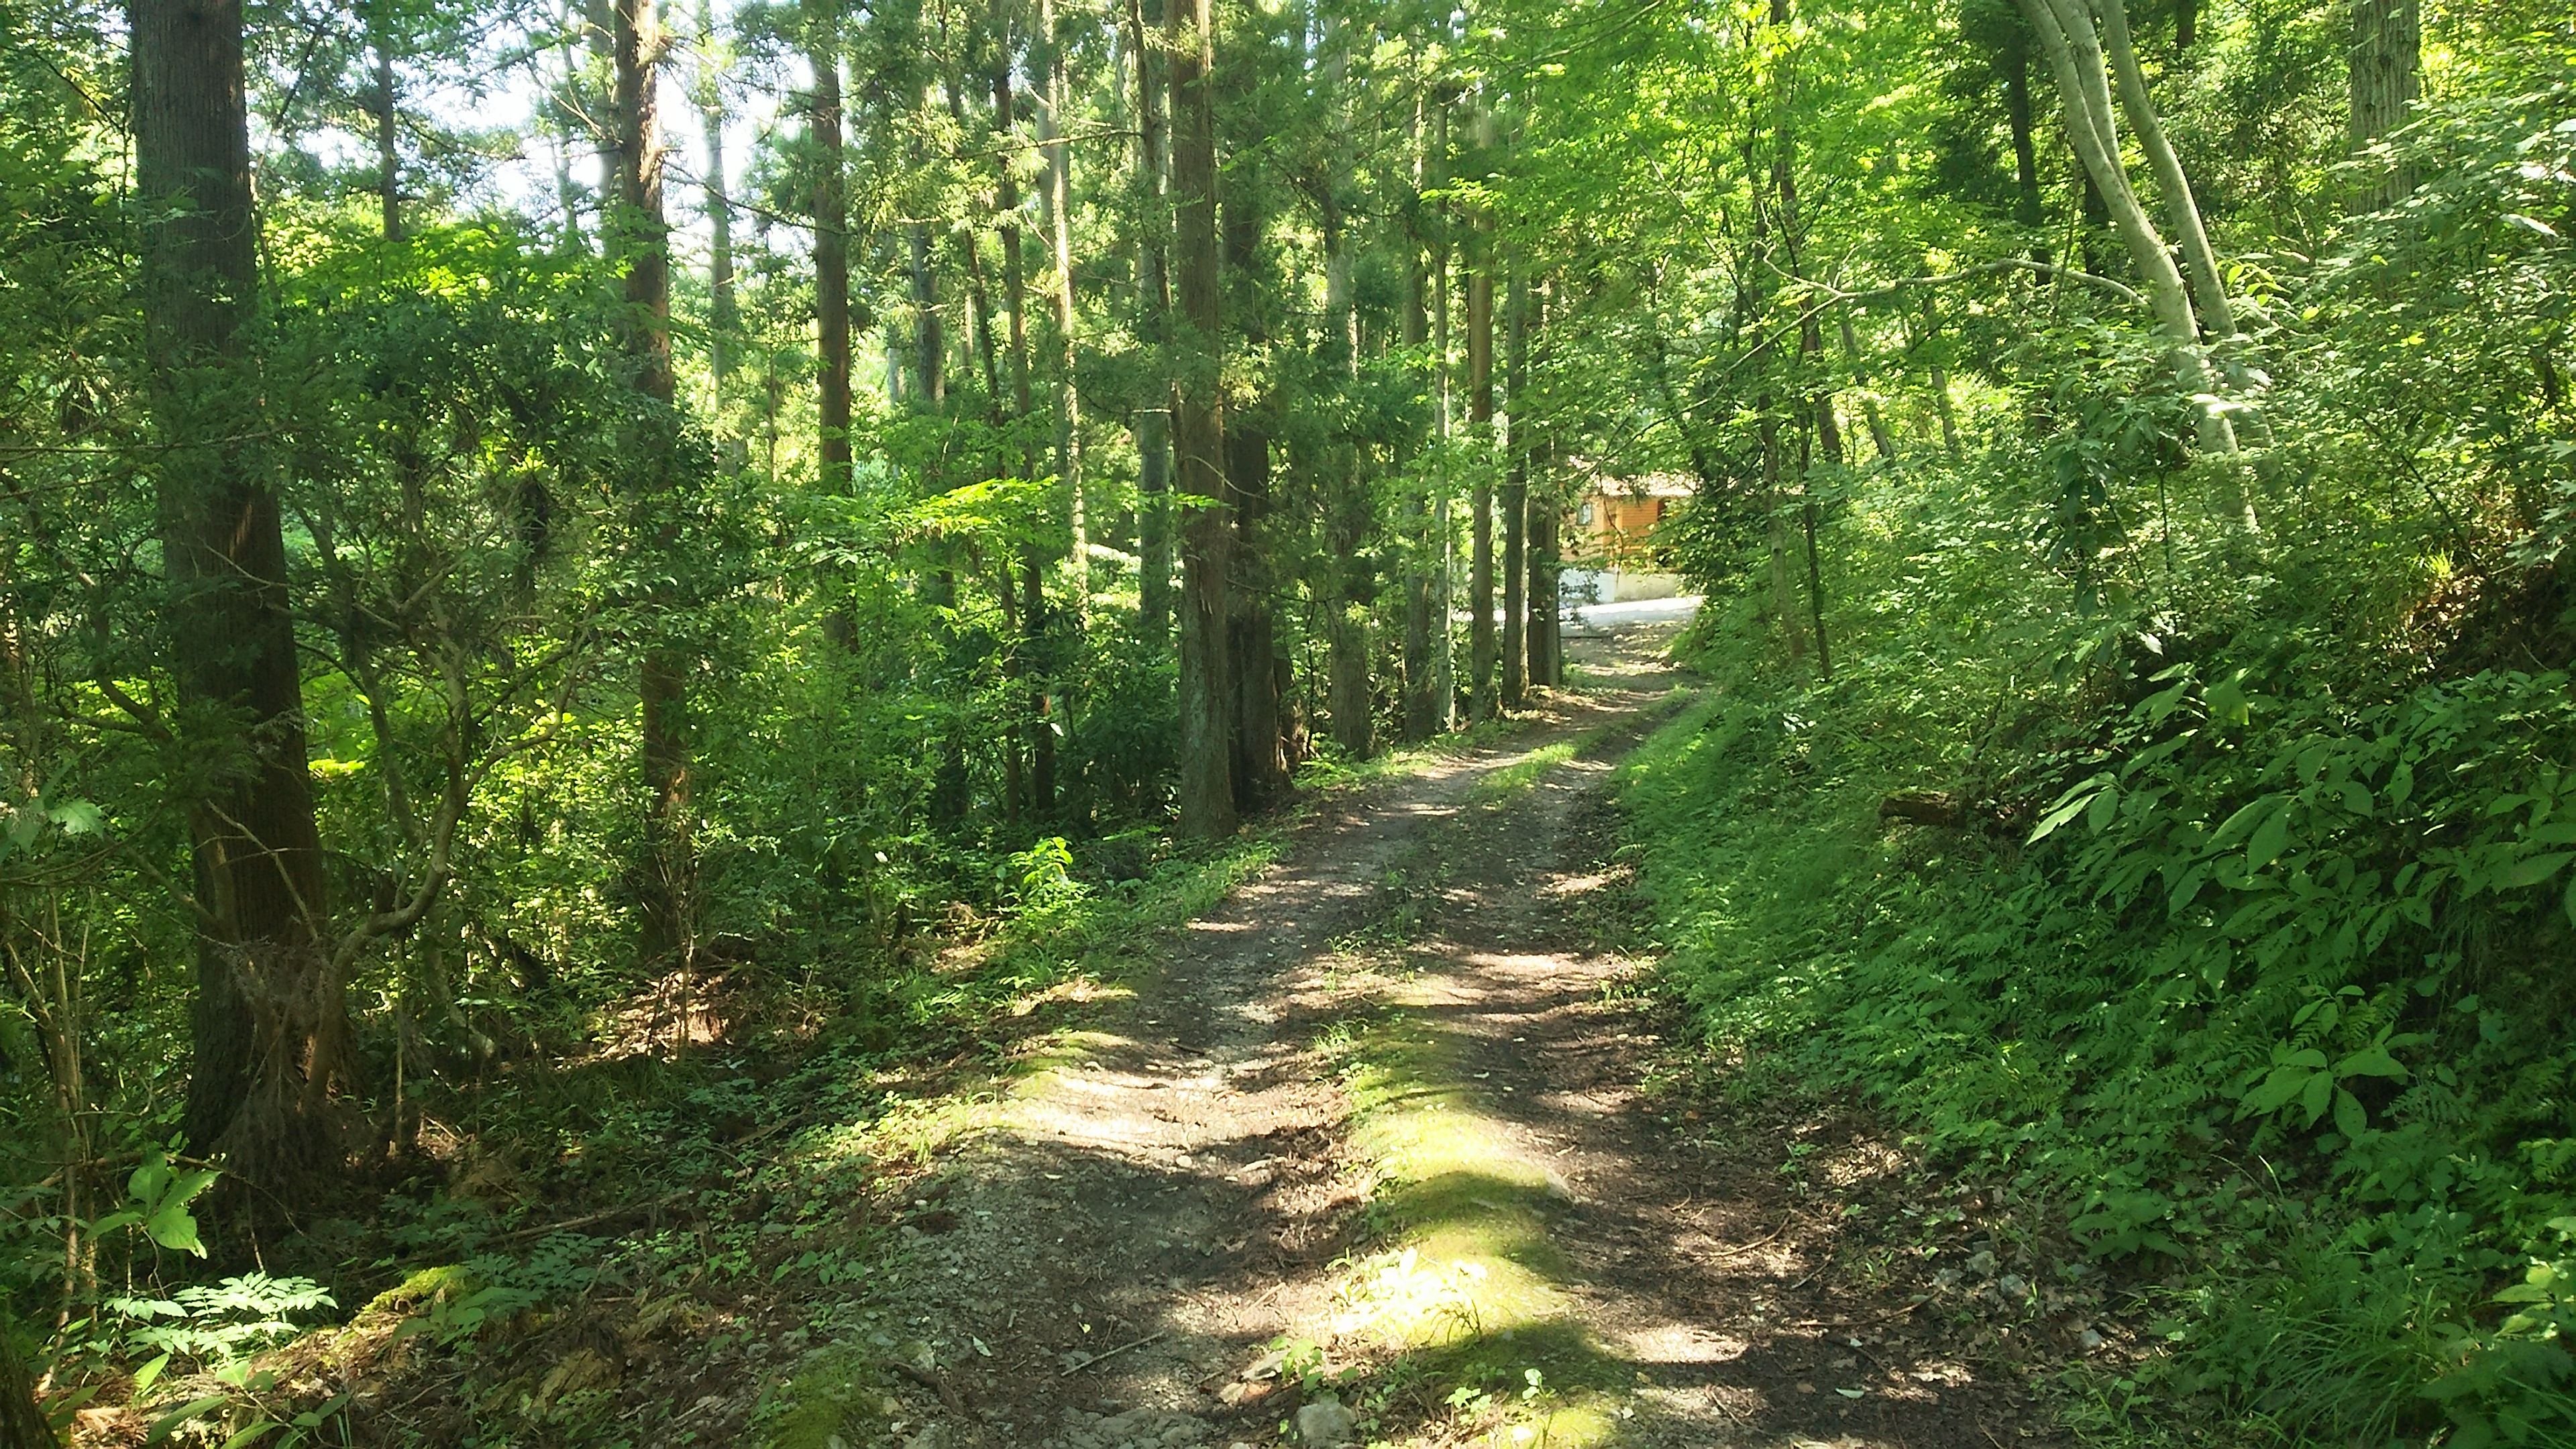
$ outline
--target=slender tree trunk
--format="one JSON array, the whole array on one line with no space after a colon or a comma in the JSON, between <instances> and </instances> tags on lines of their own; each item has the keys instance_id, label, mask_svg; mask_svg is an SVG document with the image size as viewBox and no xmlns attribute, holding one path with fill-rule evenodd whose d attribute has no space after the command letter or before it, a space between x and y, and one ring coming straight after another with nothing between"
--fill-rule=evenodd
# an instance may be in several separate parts
<instances>
[{"instance_id":1,"label":"slender tree trunk","mask_svg":"<svg viewBox=\"0 0 2576 1449\"><path fill-rule=\"evenodd\" d=\"M1088 608L1088 537L1076 375L1076 298L1072 259L1071 200L1072 180L1071 147L1063 138L1061 118L1069 98L1066 58L1056 27L1054 0L1040 0L1040 24L1046 59L1044 88L1037 122L1047 162L1046 206L1053 249L1054 287L1056 424L1055 459L1059 485L1065 492L1069 534L1069 587L1077 622Z\"/></svg>"},{"instance_id":2,"label":"slender tree trunk","mask_svg":"<svg viewBox=\"0 0 2576 1449\"><path fill-rule=\"evenodd\" d=\"M1435 204L1432 279L1437 434L1440 446L1432 510L1437 553L1432 660L1435 710L1439 731L1446 733L1458 724L1454 629L1455 531L1452 515L1452 486L1447 472L1454 432L1453 357L1451 302L1452 219L1446 201ZM1436 100L1434 142L1427 169L1433 189L1445 188L1449 177L1453 96L1443 93Z\"/></svg>"},{"instance_id":3,"label":"slender tree trunk","mask_svg":"<svg viewBox=\"0 0 2576 1449\"><path fill-rule=\"evenodd\" d=\"M1496 456L1494 362L1494 273L1498 257L1490 211L1480 207L1471 221L1467 277L1468 386L1472 443L1478 454L1470 491L1470 718L1476 720L1490 719L1497 711L1497 641L1494 616L1495 565L1493 523L1494 493L1492 467ZM1478 101L1472 131L1481 164L1490 166L1495 130L1490 110Z\"/></svg>"},{"instance_id":4,"label":"slender tree trunk","mask_svg":"<svg viewBox=\"0 0 2576 1449\"><path fill-rule=\"evenodd\" d=\"M2042 238L2046 217L2035 139L2035 117L2030 84L2030 47L2027 33L2016 33L2003 58L2006 109L2016 185L2016 219L2032 238L2032 258L2045 266L2051 262L2051 251Z\"/></svg>"},{"instance_id":5,"label":"slender tree trunk","mask_svg":"<svg viewBox=\"0 0 2576 1449\"><path fill-rule=\"evenodd\" d=\"M726 402L730 379L736 367L740 327L732 236L733 210L729 199L724 142L725 110L719 75L711 53L717 43L713 0L701 0L698 20L701 50L697 100L708 161L702 196L710 237L708 358L713 406L712 424L720 442L720 456L728 471L738 472L748 465L748 442L730 427Z\"/></svg>"},{"instance_id":6,"label":"slender tree trunk","mask_svg":"<svg viewBox=\"0 0 2576 1449\"><path fill-rule=\"evenodd\" d=\"M374 112L382 238L390 243L399 243L404 237L400 198L401 170L398 137L397 90L387 0L372 0L367 11L367 30L374 71L374 93L371 99Z\"/></svg>"},{"instance_id":7,"label":"slender tree trunk","mask_svg":"<svg viewBox=\"0 0 2576 1449\"><path fill-rule=\"evenodd\" d=\"M1432 561L1437 555L1429 529L1429 507L1418 490L1407 498L1408 525L1415 547L1406 575L1403 654L1402 738L1415 744L1431 738L1440 728L1435 691ZM1403 345L1412 350L1422 349L1430 340L1429 297L1431 285L1425 263L1427 219L1421 193L1429 170L1425 99L1418 94L1411 122L1411 145L1415 166L1406 237L1407 288L1401 325Z\"/></svg>"},{"instance_id":8,"label":"slender tree trunk","mask_svg":"<svg viewBox=\"0 0 2576 1449\"><path fill-rule=\"evenodd\" d=\"M1950 377L1936 350L1930 366L1930 381L1933 403L1942 434L1944 451L1953 464L1963 459L1963 452L1950 389ZM1925 341L1937 349L1939 345L1939 322L1928 293L1921 298Z\"/></svg>"},{"instance_id":9,"label":"slender tree trunk","mask_svg":"<svg viewBox=\"0 0 2576 1449\"><path fill-rule=\"evenodd\" d=\"M1784 51L1776 83L1780 86L1775 123L1773 175L1778 198L1782 247L1793 282L1804 283L1801 243L1803 226L1796 183L1796 134L1792 125L1795 51ZM1815 435L1828 463L1839 470L1847 461L1830 387L1823 382L1821 321L1816 309L1801 298L1800 355L1813 387L1808 409ZM1820 679L1832 679L1819 555L1819 509L1815 498L1816 478L1801 444L1800 515L1805 547L1809 613ZM1791 18L1790 0L1771 0L1772 23L1785 29Z\"/></svg>"},{"instance_id":10,"label":"slender tree trunk","mask_svg":"<svg viewBox=\"0 0 2576 1449\"><path fill-rule=\"evenodd\" d=\"M1552 688L1562 683L1560 530L1565 511L1553 436L1539 426L1534 377L1531 397L1514 399L1513 424L1516 432L1526 424L1530 428L1529 461L1532 489L1527 509L1529 534L1526 637L1528 656L1528 682L1531 688ZM1538 365L1543 365L1555 285L1551 282L1534 289L1527 326Z\"/></svg>"},{"instance_id":11,"label":"slender tree trunk","mask_svg":"<svg viewBox=\"0 0 2576 1449\"><path fill-rule=\"evenodd\" d=\"M1500 498L1503 521L1500 700L1504 708L1515 709L1524 704L1528 682L1526 621L1527 527L1529 470L1529 430L1526 409L1528 384L1528 314L1531 298L1525 260L1515 258L1510 270L1506 303L1506 446L1508 450L1508 470Z\"/></svg>"},{"instance_id":12,"label":"slender tree trunk","mask_svg":"<svg viewBox=\"0 0 2576 1449\"><path fill-rule=\"evenodd\" d=\"M1160 7L1150 18L1143 0L1127 0L1126 13L1135 75L1138 140L1134 173L1137 247L1138 337L1150 352L1158 352L1168 344L1171 301L1168 266L1169 219L1165 214L1164 187L1168 150L1162 62L1153 43ZM1147 639L1160 644L1168 636L1172 605L1172 519L1169 501L1171 466L1171 392L1166 387L1160 408L1149 405L1136 410L1135 439L1139 454L1139 623Z\"/></svg>"},{"instance_id":13,"label":"slender tree trunk","mask_svg":"<svg viewBox=\"0 0 2576 1449\"><path fill-rule=\"evenodd\" d=\"M2349 140L2352 151L2359 153L2404 124L2421 91L2421 0L2349 0L2351 11L2349 79ZM2357 212L2392 206L2414 190L2417 178L2402 164L2356 188L2351 204Z\"/></svg>"},{"instance_id":14,"label":"slender tree trunk","mask_svg":"<svg viewBox=\"0 0 2576 1449\"><path fill-rule=\"evenodd\" d=\"M1044 664L1049 624L1042 551L1034 543L1023 548L1019 566L1019 640L1013 667L1027 690L1022 718L1016 728L1028 764L1026 805L1037 815L1051 813L1054 803L1054 738ZM1039 476L1035 442L1026 432L1034 409L1033 371L1028 340L1026 263L1021 215L1022 199L1008 153L998 167L996 198L997 226L1002 252L1003 309L1007 321L1014 422L1022 433L1022 449L1015 465L1017 477L1033 480ZM1016 95L1010 65L1004 60L995 62L991 75L996 131L1008 142L1016 133Z\"/></svg>"},{"instance_id":15,"label":"slender tree trunk","mask_svg":"<svg viewBox=\"0 0 2576 1449\"><path fill-rule=\"evenodd\" d=\"M191 805L196 900L213 918L200 929L187 1133L198 1151L227 1150L236 1174L279 1192L337 1166L324 1103L355 1068L342 989L322 940L329 908L310 787L281 515L251 441L260 407L245 334L257 303L256 227L250 181L241 10L237 0L136 0L130 11L136 182L143 213L143 300L158 433L159 530L171 594L167 627L184 716L233 716L240 733L203 740L204 747L247 765L222 771Z\"/></svg>"},{"instance_id":16,"label":"slender tree trunk","mask_svg":"<svg viewBox=\"0 0 2576 1449\"><path fill-rule=\"evenodd\" d=\"M1867 368L1858 344L1849 306L1837 308L1840 343L1853 383L1861 399L1864 416L1876 455L1881 460L1894 462L1896 452L1891 432L1884 418L1876 396L1871 390Z\"/></svg>"},{"instance_id":17,"label":"slender tree trunk","mask_svg":"<svg viewBox=\"0 0 2576 1449\"><path fill-rule=\"evenodd\" d=\"M1374 753L1375 741L1371 680L1373 579L1362 551L1373 521L1359 443L1338 438L1329 452L1326 585L1322 592L1329 651L1327 688L1331 733L1346 757L1361 760ZM1325 370L1339 388L1355 384L1361 343L1354 271L1354 245L1342 198L1351 181L1347 42L1341 19L1327 12L1321 37L1321 87L1330 110L1331 153L1321 185L1320 211L1326 260L1326 322L1322 333Z\"/></svg>"},{"instance_id":18,"label":"slender tree trunk","mask_svg":"<svg viewBox=\"0 0 2576 1449\"><path fill-rule=\"evenodd\" d=\"M1227 456L1235 525L1230 604L1230 654L1236 675L1235 798L1241 811L1265 810L1285 793L1290 772L1284 746L1284 692L1278 685L1276 628L1269 597L1276 581L1271 571L1272 441L1267 422L1274 399L1260 395L1228 415ZM1248 346L1259 351L1269 339L1260 301L1258 257L1266 219L1260 207L1255 147L1237 147L1233 182L1220 207L1224 264L1239 282L1237 324Z\"/></svg>"},{"instance_id":19,"label":"slender tree trunk","mask_svg":"<svg viewBox=\"0 0 2576 1449\"><path fill-rule=\"evenodd\" d=\"M1176 380L1174 441L1181 493L1207 501L1191 507L1181 531L1179 816L1183 833L1201 839L1231 835L1239 822L1232 790L1232 676L1227 627L1233 520L1225 467L1224 421L1219 383L1222 354L1220 264L1217 240L1215 137L1212 97L1213 27L1211 0L1166 0L1172 128L1172 251L1178 283L1172 362Z\"/></svg>"},{"instance_id":20,"label":"slender tree trunk","mask_svg":"<svg viewBox=\"0 0 2576 1449\"><path fill-rule=\"evenodd\" d=\"M852 347L845 127L840 73L841 37L837 0L804 0L807 56L813 74L807 118L815 154L812 199L817 330L820 485L826 494L846 494L851 480Z\"/></svg>"},{"instance_id":21,"label":"slender tree trunk","mask_svg":"<svg viewBox=\"0 0 2576 1449\"><path fill-rule=\"evenodd\" d=\"M655 0L613 0L611 38L614 73L611 170L614 180L608 254L624 268L629 319L626 343L637 389L654 407L629 462L647 504L670 491L676 441L675 384L671 357L668 229L665 219L656 80L665 45ZM648 964L686 967L694 932L695 859L691 833L692 786L684 685L686 662L673 645L658 641L648 646L640 671L641 748L647 795L647 871L642 946ZM654 535L664 548L676 545L676 530L660 521Z\"/></svg>"}]
</instances>

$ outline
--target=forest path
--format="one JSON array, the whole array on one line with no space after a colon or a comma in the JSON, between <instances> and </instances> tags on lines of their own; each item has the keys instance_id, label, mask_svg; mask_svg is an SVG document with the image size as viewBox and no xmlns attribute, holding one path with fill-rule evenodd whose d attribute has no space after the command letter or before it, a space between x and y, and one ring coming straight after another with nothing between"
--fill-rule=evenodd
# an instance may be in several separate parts
<instances>
[{"instance_id":1,"label":"forest path","mask_svg":"<svg viewBox=\"0 0 2576 1449\"><path fill-rule=\"evenodd\" d=\"M1023 1082L916 1193L903 1252L873 1293L901 1335L902 1378L863 1437L909 1449L1097 1449L1382 1441L1407 1444L1986 1446L2033 1437L2018 1391L1914 1334L1914 1303L1878 1259L1838 1260L1840 1225L1901 1169L1872 1137L1765 1119L1709 1123L1724 1107L1646 1097L1660 1022L1618 946L1636 918L1607 789L1615 763L1673 701L1678 682L1656 659L1672 627L1647 624L1577 644L1584 686L1553 696L1525 727L1326 803L1276 865L1178 934L1130 1001L1113 1006L1063 1061Z\"/></svg>"}]
</instances>

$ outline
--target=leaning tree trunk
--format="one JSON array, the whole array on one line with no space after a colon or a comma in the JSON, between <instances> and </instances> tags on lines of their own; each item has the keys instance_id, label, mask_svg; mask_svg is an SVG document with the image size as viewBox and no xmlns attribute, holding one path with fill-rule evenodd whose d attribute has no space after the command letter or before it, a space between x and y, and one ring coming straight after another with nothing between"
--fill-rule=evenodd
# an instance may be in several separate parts
<instances>
[{"instance_id":1,"label":"leaning tree trunk","mask_svg":"<svg viewBox=\"0 0 2576 1449\"><path fill-rule=\"evenodd\" d=\"M626 459L639 505L664 516L652 520L650 537L664 551L677 548L677 528L668 515L678 444L670 328L669 247L663 199L663 159L658 121L657 78L664 47L656 0L613 0L611 45L614 71L610 166L614 180L607 254L625 270L626 346L634 386L648 404ZM642 954L648 965L683 968L694 933L695 860L691 826L691 756L686 731L685 658L674 644L659 639L648 644L640 670L641 753L648 800Z\"/></svg>"},{"instance_id":2,"label":"leaning tree trunk","mask_svg":"<svg viewBox=\"0 0 2576 1449\"><path fill-rule=\"evenodd\" d=\"M224 1150L236 1174L278 1193L337 1165L326 1099L354 1070L342 984L322 941L329 907L310 786L280 507L254 454L259 392L247 358L246 332L257 298L256 227L250 181L241 7L236 0L136 0L130 14L137 195L143 206L143 304L161 449L156 456L160 535L170 591L167 626L183 719L226 719L238 729L188 741L228 764L190 805L200 927L187 1133L199 1151Z\"/></svg>"},{"instance_id":3,"label":"leaning tree trunk","mask_svg":"<svg viewBox=\"0 0 2576 1449\"><path fill-rule=\"evenodd\" d=\"M2349 140L2352 149L2358 154L2403 124L2420 92L2421 0L2351 0ZM2414 190L2415 177L2402 163L2358 187L2351 201L2355 210L2370 210L2393 205Z\"/></svg>"},{"instance_id":4,"label":"leaning tree trunk","mask_svg":"<svg viewBox=\"0 0 2576 1449\"><path fill-rule=\"evenodd\" d=\"M2121 160L2117 131L2095 30L2075 0L2020 0L2053 73L2071 141L2147 289L2155 326L2169 348L2179 385L2191 397L2213 393L2215 380L2198 342L2194 312L2181 273L2131 184ZM2233 430L2224 415L2203 409L2200 426L2202 446L2212 452L2231 453L2237 449ZM2251 527L2250 507L2240 510Z\"/></svg>"},{"instance_id":5,"label":"leaning tree trunk","mask_svg":"<svg viewBox=\"0 0 2576 1449\"><path fill-rule=\"evenodd\" d=\"M2187 268L2200 320L2209 337L2222 345L2236 340L2238 329L2200 209L2149 93L2130 35L2123 0L2096 0L2101 16L2102 39L2116 84L2119 102L2148 161ZM2070 32L2080 53L2084 44Z\"/></svg>"},{"instance_id":6,"label":"leaning tree trunk","mask_svg":"<svg viewBox=\"0 0 2576 1449\"><path fill-rule=\"evenodd\" d=\"M1195 500L1181 531L1179 817L1184 834L1203 839L1232 835L1239 822L1232 791L1232 668L1226 644L1233 523L1224 465L1224 425L1220 395L1221 311L1215 184L1215 134L1211 89L1213 62L1212 0L1166 0L1172 127L1172 251L1179 290L1171 362L1175 380L1174 442L1181 492Z\"/></svg>"}]
</instances>

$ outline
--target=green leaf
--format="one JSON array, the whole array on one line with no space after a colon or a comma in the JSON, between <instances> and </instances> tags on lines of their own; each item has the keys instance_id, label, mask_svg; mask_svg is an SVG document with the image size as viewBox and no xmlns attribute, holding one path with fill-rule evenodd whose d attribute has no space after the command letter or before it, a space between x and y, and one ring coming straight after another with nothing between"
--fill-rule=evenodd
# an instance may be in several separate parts
<instances>
[{"instance_id":1,"label":"green leaf","mask_svg":"<svg viewBox=\"0 0 2576 1449\"><path fill-rule=\"evenodd\" d=\"M2393 1057L2383 1045L2374 1045L2348 1055L2335 1066L2335 1075L2339 1078L2358 1076L2369 1076L2404 1079L2411 1075L2408 1069Z\"/></svg>"},{"instance_id":2,"label":"green leaf","mask_svg":"<svg viewBox=\"0 0 2576 1449\"><path fill-rule=\"evenodd\" d=\"M2525 888L2539 884L2554 876L2572 860L2576 860L2576 852L2555 852L2521 860L2504 872L2500 882L2500 888Z\"/></svg>"},{"instance_id":3,"label":"green leaf","mask_svg":"<svg viewBox=\"0 0 2576 1449\"><path fill-rule=\"evenodd\" d=\"M2284 1065L2274 1069L2263 1083L2247 1094L2242 1104L2246 1114L2260 1114L2276 1111L2298 1095L2315 1074L2307 1069Z\"/></svg>"},{"instance_id":4,"label":"green leaf","mask_svg":"<svg viewBox=\"0 0 2576 1449\"><path fill-rule=\"evenodd\" d=\"M2090 798L2083 798L2060 806L2050 812L2040 820L2025 844L2036 844L2085 811L2091 803Z\"/></svg>"},{"instance_id":5,"label":"green leaf","mask_svg":"<svg viewBox=\"0 0 2576 1449\"><path fill-rule=\"evenodd\" d=\"M2334 1092L2333 1113L2336 1128L2348 1142L2358 1141L2363 1132L2367 1130L2367 1114L2361 1103L2349 1090L2338 1089Z\"/></svg>"},{"instance_id":6,"label":"green leaf","mask_svg":"<svg viewBox=\"0 0 2576 1449\"><path fill-rule=\"evenodd\" d=\"M144 1443L146 1447L164 1442L176 1431L186 1424L226 1405L229 1401L224 1395L210 1395L188 1402L156 1422L148 1432Z\"/></svg>"},{"instance_id":7,"label":"green leaf","mask_svg":"<svg viewBox=\"0 0 2576 1449\"><path fill-rule=\"evenodd\" d=\"M48 815L68 835L76 836L96 832L104 828L104 817L98 806L85 800L74 800L48 808Z\"/></svg>"},{"instance_id":8,"label":"green leaf","mask_svg":"<svg viewBox=\"0 0 2576 1449\"><path fill-rule=\"evenodd\" d=\"M265 1437L272 1432L285 1427L281 1422L263 1417L225 1440L220 1449L241 1449Z\"/></svg>"},{"instance_id":9,"label":"green leaf","mask_svg":"<svg viewBox=\"0 0 2576 1449\"><path fill-rule=\"evenodd\" d=\"M2212 836L2209 843L2212 849L2221 850L2228 848L2255 826L2270 812L2278 809L2282 802L2277 796L2266 795L2258 798L2241 807L2220 824Z\"/></svg>"},{"instance_id":10,"label":"green leaf","mask_svg":"<svg viewBox=\"0 0 2576 1449\"><path fill-rule=\"evenodd\" d=\"M2282 854L2289 844L2289 809L2283 808L2270 815L2254 831L2247 847L2246 861L2248 873L2260 870Z\"/></svg>"},{"instance_id":11,"label":"green leaf","mask_svg":"<svg viewBox=\"0 0 2576 1449\"><path fill-rule=\"evenodd\" d=\"M138 1399L147 1393L171 1361L172 1354L166 1351L149 1361L135 1373L129 1392L129 1398Z\"/></svg>"},{"instance_id":12,"label":"green leaf","mask_svg":"<svg viewBox=\"0 0 2576 1449\"><path fill-rule=\"evenodd\" d=\"M2212 683L2204 694L2213 722L2242 726L2250 721L2250 697L2242 686L2242 672L2235 676Z\"/></svg>"},{"instance_id":13,"label":"green leaf","mask_svg":"<svg viewBox=\"0 0 2576 1449\"><path fill-rule=\"evenodd\" d=\"M2109 786L2091 800L2086 811L2086 822L2089 829L2098 834L2111 822L2115 815L2120 798L2120 792L2118 786Z\"/></svg>"},{"instance_id":14,"label":"green leaf","mask_svg":"<svg viewBox=\"0 0 2576 1449\"><path fill-rule=\"evenodd\" d=\"M2310 1076L2303 1086L2300 1101L2306 1112L2306 1125L2311 1127L2326 1114L2335 1088L2331 1073L2319 1072Z\"/></svg>"}]
</instances>

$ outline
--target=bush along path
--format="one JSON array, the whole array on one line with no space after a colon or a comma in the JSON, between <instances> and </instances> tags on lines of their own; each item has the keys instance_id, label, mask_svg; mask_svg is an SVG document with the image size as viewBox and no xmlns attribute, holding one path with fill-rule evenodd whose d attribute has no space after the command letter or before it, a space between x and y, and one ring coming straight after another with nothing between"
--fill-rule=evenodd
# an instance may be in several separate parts
<instances>
[{"instance_id":1,"label":"bush along path","mask_svg":"<svg viewBox=\"0 0 2576 1449\"><path fill-rule=\"evenodd\" d=\"M1585 688L1560 693L1525 726L1350 795L1312 819L1273 867L1180 931L1126 998L1101 1007L1087 1030L1058 1035L1042 1069L922 1114L915 1139L930 1165L907 1185L889 1262L797 1334L813 1347L764 1393L746 1432L781 1446L1059 1446L1064 1449L1196 1444L1931 1445L2049 1442L2021 1384L2033 1343L2010 1334L2045 1288L1973 1238L1976 1201L1926 1187L1866 1123L1746 1102L1660 1071L1659 1011L1630 952L1633 898L1609 791L1616 761L1681 695L1679 681L1649 659L1666 640L1643 630L1595 643Z\"/></svg>"}]
</instances>

